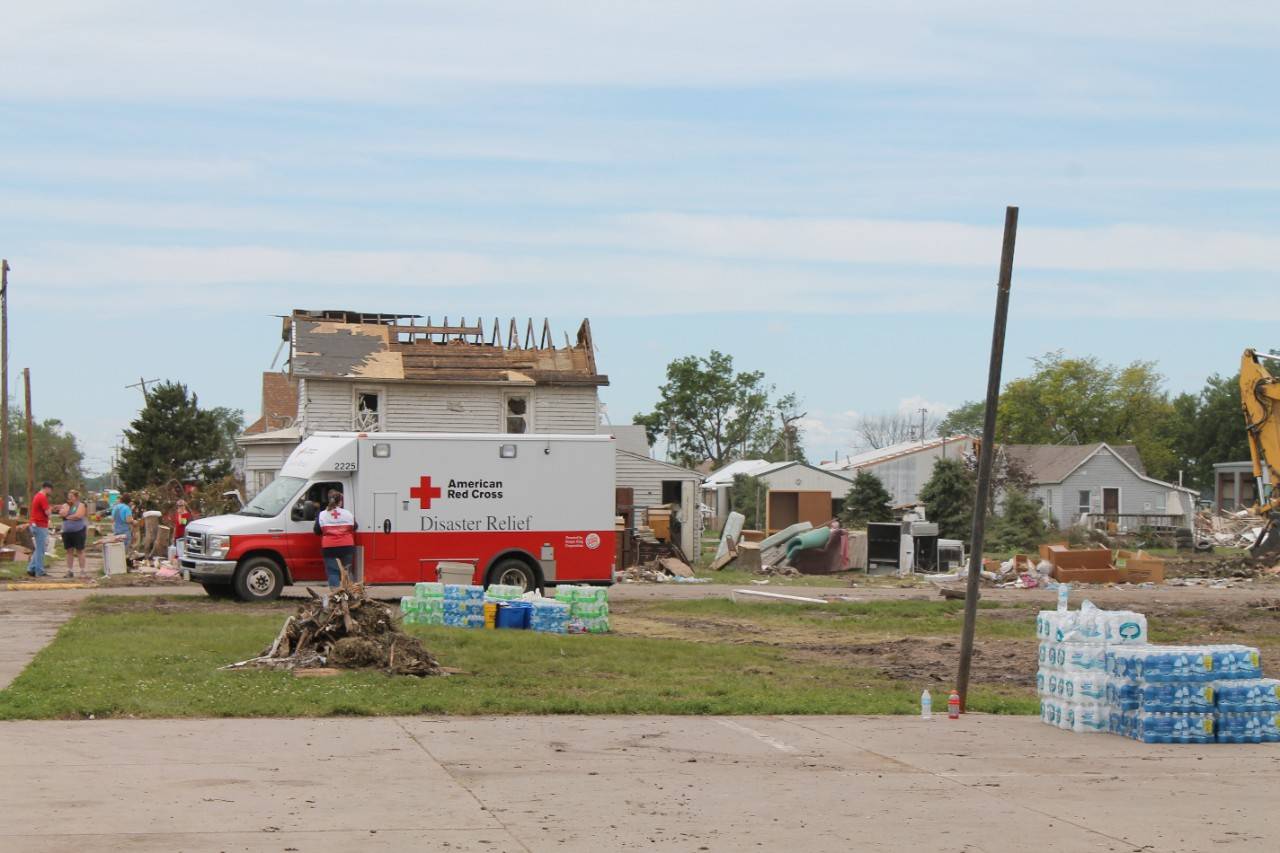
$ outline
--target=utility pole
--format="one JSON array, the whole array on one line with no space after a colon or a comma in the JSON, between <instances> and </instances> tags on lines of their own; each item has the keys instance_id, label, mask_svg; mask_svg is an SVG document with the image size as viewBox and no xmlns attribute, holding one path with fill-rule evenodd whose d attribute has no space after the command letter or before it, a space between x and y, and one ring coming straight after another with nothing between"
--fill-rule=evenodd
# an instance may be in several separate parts
<instances>
[{"instance_id":1,"label":"utility pole","mask_svg":"<svg viewBox=\"0 0 1280 853\"><path fill-rule=\"evenodd\" d=\"M31 403L30 369L24 367L25 405L26 439L27 451L27 487L26 496L29 508L34 492L34 461L33 438L33 423Z\"/></svg>"},{"instance_id":2,"label":"utility pole","mask_svg":"<svg viewBox=\"0 0 1280 853\"><path fill-rule=\"evenodd\" d=\"M141 382L125 386L126 390L134 388L141 388L144 399L144 406L147 399L147 385L158 383L160 380L155 379L151 380L145 380L140 377L140 381Z\"/></svg>"},{"instance_id":3,"label":"utility pole","mask_svg":"<svg viewBox=\"0 0 1280 853\"><path fill-rule=\"evenodd\" d=\"M10 268L6 259L0 259L0 498L4 503L4 516L8 517L8 502L10 494L9 466L10 431L8 401L8 346L7 323L7 275Z\"/></svg>"},{"instance_id":4,"label":"utility pole","mask_svg":"<svg viewBox=\"0 0 1280 853\"><path fill-rule=\"evenodd\" d=\"M971 549L957 684L962 710L967 700L978 601L980 593L979 582L982 567L986 510L990 490L994 453L996 414L998 404L1018 215L1018 207L1008 206L1006 211L990 360L982 442L979 459L977 493L974 507Z\"/></svg>"},{"instance_id":5,"label":"utility pole","mask_svg":"<svg viewBox=\"0 0 1280 853\"><path fill-rule=\"evenodd\" d=\"M920 426L920 440L921 444L924 444L926 436L925 435L925 420L927 412L927 408L921 407L918 411L921 417Z\"/></svg>"}]
</instances>

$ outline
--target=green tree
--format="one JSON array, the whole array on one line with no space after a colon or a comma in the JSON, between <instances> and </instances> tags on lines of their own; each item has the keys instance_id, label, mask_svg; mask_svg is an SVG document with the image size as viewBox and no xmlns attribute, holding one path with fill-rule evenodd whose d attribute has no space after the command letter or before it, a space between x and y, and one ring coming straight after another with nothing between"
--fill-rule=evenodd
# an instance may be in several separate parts
<instances>
[{"instance_id":1,"label":"green tree","mask_svg":"<svg viewBox=\"0 0 1280 853\"><path fill-rule=\"evenodd\" d=\"M34 488L38 489L41 482L48 480L54 484L55 496L60 497L68 488L79 487L83 484L83 454L74 435L65 430L61 421L56 418L33 422L32 439L34 454ZM23 505L28 505L31 496L26 494L27 458L26 420L25 413L11 405L9 412L10 434L10 450L9 483L11 492L16 499L21 496Z\"/></svg>"},{"instance_id":2,"label":"green tree","mask_svg":"<svg viewBox=\"0 0 1280 853\"><path fill-rule=\"evenodd\" d=\"M931 476L919 492L919 499L925 504L927 518L939 525L939 535L944 538L967 540L972 532L974 502L976 498L976 484L972 474L961 459L937 459Z\"/></svg>"},{"instance_id":3,"label":"green tree","mask_svg":"<svg viewBox=\"0 0 1280 853\"><path fill-rule=\"evenodd\" d=\"M121 451L120 474L126 488L136 489L149 485L162 484L174 479L208 481L225 476L230 470L230 461L224 457L226 425L214 411L199 408L197 396L180 383L165 381L146 394L146 405L125 433L126 445Z\"/></svg>"},{"instance_id":4,"label":"green tree","mask_svg":"<svg viewBox=\"0 0 1280 853\"><path fill-rule=\"evenodd\" d=\"M996 432L998 442L1020 444L1082 444L1086 443L1135 444L1150 475L1163 480L1175 480L1179 462L1174 442L1176 412L1153 362L1136 361L1122 368L1104 364L1094 357L1066 358L1060 350L1032 360L1036 368L1030 376L1012 380L1005 385L998 404ZM980 434L984 404L971 401L952 413L943 424L950 429L976 425L975 434Z\"/></svg>"},{"instance_id":5,"label":"green tree","mask_svg":"<svg viewBox=\"0 0 1280 853\"><path fill-rule=\"evenodd\" d=\"M803 444L801 423L808 413L799 411L800 403L796 394L790 393L779 398L773 403L772 408L777 418L777 427L762 431L762 444L747 450L748 457L759 457L772 462L789 461L807 462Z\"/></svg>"},{"instance_id":6,"label":"green tree","mask_svg":"<svg viewBox=\"0 0 1280 853\"><path fill-rule=\"evenodd\" d=\"M1175 414L1171 441L1188 484L1200 489L1213 488L1212 464L1220 462L1249 460L1250 452L1241 409L1239 373L1227 378L1215 374L1209 377L1199 394L1183 393L1172 400Z\"/></svg>"},{"instance_id":7,"label":"green tree","mask_svg":"<svg viewBox=\"0 0 1280 853\"><path fill-rule=\"evenodd\" d=\"M752 475L736 474L730 489L730 510L744 515L744 524L747 529L762 530L766 520L766 506L768 487L764 481Z\"/></svg>"},{"instance_id":8,"label":"green tree","mask_svg":"<svg viewBox=\"0 0 1280 853\"><path fill-rule=\"evenodd\" d=\"M239 449L236 443L236 439L243 431L245 426L243 410L224 407L215 407L209 410L217 425L217 432L219 440L218 452L216 457L220 464L225 464L226 470L230 471L239 455Z\"/></svg>"},{"instance_id":9,"label":"green tree","mask_svg":"<svg viewBox=\"0 0 1280 853\"><path fill-rule=\"evenodd\" d=\"M1044 540L1046 535L1044 509L1040 502L1017 489L1010 489L1003 494L1003 510L989 525L991 532L988 544L990 550L1026 552L1034 551Z\"/></svg>"},{"instance_id":10,"label":"green tree","mask_svg":"<svg viewBox=\"0 0 1280 853\"><path fill-rule=\"evenodd\" d=\"M634 422L645 426L651 445L660 436L666 435L672 457L689 468L709 460L714 469L743 456L749 449L770 445L775 439L770 399L773 388L765 383L763 373L756 371L734 372L732 356L712 350L708 357L690 356L677 359L667 366L667 381L659 388L660 400L652 412L636 415Z\"/></svg>"},{"instance_id":11,"label":"green tree","mask_svg":"<svg viewBox=\"0 0 1280 853\"><path fill-rule=\"evenodd\" d=\"M841 522L851 528L860 528L871 522L883 522L892 520L891 497L878 477L866 471L859 471L845 499L841 514Z\"/></svg>"},{"instance_id":12,"label":"green tree","mask_svg":"<svg viewBox=\"0 0 1280 853\"><path fill-rule=\"evenodd\" d=\"M984 419L985 403L981 401L969 401L947 413L938 426L938 434L943 436L958 435L964 435L981 436L984 428Z\"/></svg>"}]
</instances>

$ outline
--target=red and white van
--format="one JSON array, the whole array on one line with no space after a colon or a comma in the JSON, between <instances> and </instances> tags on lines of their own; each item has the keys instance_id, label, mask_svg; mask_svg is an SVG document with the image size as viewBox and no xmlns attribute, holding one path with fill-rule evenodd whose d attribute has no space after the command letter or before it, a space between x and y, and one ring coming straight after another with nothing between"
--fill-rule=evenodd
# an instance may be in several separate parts
<instances>
[{"instance_id":1,"label":"red and white van","mask_svg":"<svg viewBox=\"0 0 1280 853\"><path fill-rule=\"evenodd\" d=\"M243 600L274 600L286 584L325 581L319 538L313 531L315 514L331 489L340 489L357 522L357 574L367 584L406 584L437 579L437 564L446 561L473 565L473 584L510 583L532 588L560 582L612 584L615 567L615 448L611 436L519 434L320 433L308 437L290 456L276 478L236 514L204 518L190 524L180 557L182 567L212 595L235 595Z\"/></svg>"}]
</instances>

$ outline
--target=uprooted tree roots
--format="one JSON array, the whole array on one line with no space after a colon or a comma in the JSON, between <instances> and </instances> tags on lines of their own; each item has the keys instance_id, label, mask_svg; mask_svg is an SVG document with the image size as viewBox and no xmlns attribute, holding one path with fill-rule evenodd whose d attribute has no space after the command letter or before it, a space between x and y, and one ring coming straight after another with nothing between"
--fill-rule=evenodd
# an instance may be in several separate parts
<instances>
[{"instance_id":1,"label":"uprooted tree roots","mask_svg":"<svg viewBox=\"0 0 1280 853\"><path fill-rule=\"evenodd\" d=\"M250 668L288 670L328 667L383 670L389 674L423 676L444 674L439 665L418 639L404 632L399 624L396 611L383 603L367 598L363 585L350 583L344 575L342 586L330 593L326 602L310 589L313 598L301 606L296 614L288 618L275 640L259 657L229 665L223 669Z\"/></svg>"}]
</instances>

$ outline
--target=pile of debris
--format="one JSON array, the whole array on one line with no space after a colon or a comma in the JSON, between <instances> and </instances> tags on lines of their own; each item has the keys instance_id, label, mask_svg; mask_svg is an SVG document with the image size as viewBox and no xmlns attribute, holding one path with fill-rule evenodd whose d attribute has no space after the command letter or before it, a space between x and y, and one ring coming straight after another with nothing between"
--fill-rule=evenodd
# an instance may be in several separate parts
<instances>
[{"instance_id":1,"label":"pile of debris","mask_svg":"<svg viewBox=\"0 0 1280 853\"><path fill-rule=\"evenodd\" d=\"M1246 548L1252 546L1257 540L1264 526L1264 521L1246 509L1235 512L1213 511L1202 511L1197 515L1196 528L1200 538L1215 546L1234 548Z\"/></svg>"},{"instance_id":2,"label":"pile of debris","mask_svg":"<svg viewBox=\"0 0 1280 853\"><path fill-rule=\"evenodd\" d=\"M618 582L628 583L705 582L704 579L695 578L693 570L686 562L674 557L663 557L626 568L618 574Z\"/></svg>"},{"instance_id":3,"label":"pile of debris","mask_svg":"<svg viewBox=\"0 0 1280 853\"><path fill-rule=\"evenodd\" d=\"M229 665L223 669L246 669L298 670L334 667L349 669L378 669L394 675L428 676L446 674L417 638L404 632L398 620L398 611L367 597L364 586L350 582L344 574L341 587L322 597L309 587L312 599L300 606L296 614L288 618L274 642L258 657Z\"/></svg>"},{"instance_id":4,"label":"pile of debris","mask_svg":"<svg viewBox=\"0 0 1280 853\"><path fill-rule=\"evenodd\" d=\"M1178 578L1239 579L1250 579L1280 573L1280 566L1272 566L1268 560L1260 560L1247 555L1237 557L1219 558L1185 558L1169 562L1169 574Z\"/></svg>"},{"instance_id":5,"label":"pile of debris","mask_svg":"<svg viewBox=\"0 0 1280 853\"><path fill-rule=\"evenodd\" d=\"M816 528L809 522L797 523L767 537L760 531L749 531L742 528L744 516L735 512L728 516L711 569L718 571L730 565L742 570L764 575L796 576L800 574L828 574L848 568L849 546L848 531L841 529L835 520Z\"/></svg>"}]
</instances>

